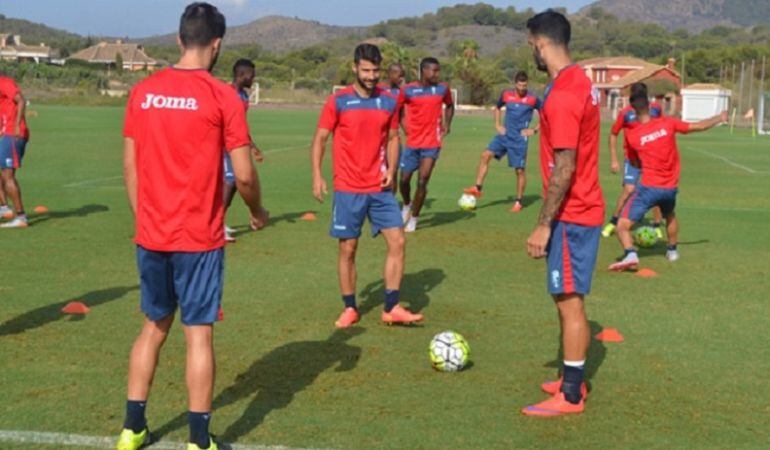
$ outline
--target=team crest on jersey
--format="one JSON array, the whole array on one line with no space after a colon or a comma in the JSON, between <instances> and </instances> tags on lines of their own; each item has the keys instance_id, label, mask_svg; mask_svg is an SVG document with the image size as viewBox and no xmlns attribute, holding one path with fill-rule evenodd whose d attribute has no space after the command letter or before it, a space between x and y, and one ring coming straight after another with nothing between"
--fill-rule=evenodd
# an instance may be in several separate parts
<instances>
[{"instance_id":1,"label":"team crest on jersey","mask_svg":"<svg viewBox=\"0 0 770 450\"><path fill-rule=\"evenodd\" d=\"M140 106L142 109L147 110L151 108L160 109L185 110L189 110L193 111L198 110L198 106L197 99L190 97L174 97L147 93L145 100Z\"/></svg>"}]
</instances>

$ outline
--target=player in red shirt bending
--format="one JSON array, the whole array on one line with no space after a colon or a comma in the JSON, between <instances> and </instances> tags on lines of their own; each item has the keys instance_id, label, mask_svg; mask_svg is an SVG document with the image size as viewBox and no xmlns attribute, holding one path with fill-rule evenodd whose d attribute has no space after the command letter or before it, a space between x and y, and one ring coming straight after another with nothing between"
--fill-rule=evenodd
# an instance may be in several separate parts
<instances>
[{"instance_id":1,"label":"player in red shirt bending","mask_svg":"<svg viewBox=\"0 0 770 450\"><path fill-rule=\"evenodd\" d=\"M633 244L631 229L634 223L640 221L649 209L659 207L667 224L668 246L666 256L669 261L679 260L678 245L678 221L675 214L675 207L681 168L679 153L676 140L676 134L704 131L728 120L727 112L706 120L690 124L674 118L652 116L649 101L645 93L632 96L631 102L641 124L627 134L630 148L629 155L632 161L638 161L642 173L640 183L622 210L617 230L618 237L625 253L622 260L611 265L608 269L617 271L632 270L638 267L639 259Z\"/></svg>"},{"instance_id":2,"label":"player in red shirt bending","mask_svg":"<svg viewBox=\"0 0 770 450\"><path fill-rule=\"evenodd\" d=\"M382 57L378 48L370 44L360 44L354 51L354 84L330 96L322 111L312 145L311 153L313 194L320 203L328 190L322 172L322 163L327 140L333 133L333 177L334 193L333 214L330 235L339 240L338 274L344 309L334 326L346 329L360 319L356 301L356 251L366 217L371 223L373 238L381 233L388 245L384 271L385 303L381 318L384 323L412 323L422 320L422 315L412 313L399 305L400 288L404 269L404 251L405 241L402 220L397 202L392 192L398 157L399 102L397 97L378 86Z\"/></svg>"},{"instance_id":3,"label":"player in red shirt bending","mask_svg":"<svg viewBox=\"0 0 770 450\"><path fill-rule=\"evenodd\" d=\"M402 217L406 224L405 231L412 232L416 230L418 218L427 195L427 186L440 151L444 137L449 134L454 113L454 105L450 87L445 83L440 82L440 65L437 59L428 57L420 62L420 80L406 85L401 92L406 134L406 146L400 158L400 167L401 171L400 190L403 201ZM417 189L412 203L411 190L411 179L414 171L418 171Z\"/></svg>"},{"instance_id":4,"label":"player in red shirt bending","mask_svg":"<svg viewBox=\"0 0 770 450\"><path fill-rule=\"evenodd\" d=\"M525 415L550 416L583 412L585 396L584 369L589 345L590 331L584 308L584 298L590 291L604 213L604 205L598 172L600 117L598 94L581 68L572 62L568 47L571 35L571 24L562 14L550 10L533 16L527 23L529 44L533 47L535 61L539 70L548 72L551 82L545 90L543 107L540 112L540 153L544 198L537 225L527 242L528 254L534 258L547 258L547 286L559 312L564 360L562 378L557 381L544 383L540 388L553 397L521 410Z\"/></svg>"},{"instance_id":5,"label":"player in red shirt bending","mask_svg":"<svg viewBox=\"0 0 770 450\"><path fill-rule=\"evenodd\" d=\"M639 125L639 118L632 106L628 105L620 111L612 127L609 139L611 163L611 173L617 173L620 169L617 156L617 144L619 132L624 129L624 153L625 153L622 184L622 190L617 201L615 210L611 219L604 227L602 231L602 237L610 237L615 231L621 211L638 184L642 171L629 159L628 133ZM661 227L662 216L659 208L653 208L653 226L659 238L663 238ZM630 88L631 96L638 94L647 96L647 86L642 82L632 84ZM662 116L663 114L661 105L653 101L650 105L650 116L654 118Z\"/></svg>"},{"instance_id":6,"label":"player in red shirt bending","mask_svg":"<svg viewBox=\"0 0 770 450\"><path fill-rule=\"evenodd\" d=\"M188 450L217 449L208 432L215 373L213 342L213 329L222 296L224 261L224 215L222 182L223 172L222 148L230 153L238 190L251 211L251 226L257 230L266 224L268 216L261 203L259 182L250 158L251 141L242 103L232 87L214 78L210 72L217 59L225 31L225 17L214 7L205 3L193 3L186 8L181 18L178 39L183 51L178 64L153 74L133 87L127 106L124 128L124 170L127 193L135 218L137 260L141 283L141 308L146 317L143 327L133 346L129 362L126 417L117 446L118 450L135 450L151 442L145 410L161 347L166 339L178 307L187 347L188 416L190 429Z\"/></svg>"}]
</instances>

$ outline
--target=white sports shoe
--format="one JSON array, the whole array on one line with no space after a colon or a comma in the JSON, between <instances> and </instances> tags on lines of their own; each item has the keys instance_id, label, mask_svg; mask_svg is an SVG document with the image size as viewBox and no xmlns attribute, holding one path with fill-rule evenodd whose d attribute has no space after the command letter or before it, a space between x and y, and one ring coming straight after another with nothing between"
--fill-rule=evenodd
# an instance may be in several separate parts
<instances>
[{"instance_id":1,"label":"white sports shoe","mask_svg":"<svg viewBox=\"0 0 770 450\"><path fill-rule=\"evenodd\" d=\"M5 219L9 219L13 218L14 214L13 210L7 205L3 205L1 206L0 207L0 218Z\"/></svg>"},{"instance_id":2,"label":"white sports shoe","mask_svg":"<svg viewBox=\"0 0 770 450\"><path fill-rule=\"evenodd\" d=\"M237 233L236 232L237 230L226 225L225 224L225 229L226 233L231 234Z\"/></svg>"},{"instance_id":3,"label":"white sports shoe","mask_svg":"<svg viewBox=\"0 0 770 450\"><path fill-rule=\"evenodd\" d=\"M405 226L405 232L410 233L415 232L417 227L418 218L416 217L410 217Z\"/></svg>"},{"instance_id":4,"label":"white sports shoe","mask_svg":"<svg viewBox=\"0 0 770 450\"><path fill-rule=\"evenodd\" d=\"M29 226L27 216L18 216L9 222L1 224L0 228L25 228Z\"/></svg>"},{"instance_id":5,"label":"white sports shoe","mask_svg":"<svg viewBox=\"0 0 770 450\"><path fill-rule=\"evenodd\" d=\"M402 213L402 219L405 224L408 222L411 216L411 205L404 205L402 208L401 215Z\"/></svg>"},{"instance_id":6,"label":"white sports shoe","mask_svg":"<svg viewBox=\"0 0 770 450\"><path fill-rule=\"evenodd\" d=\"M635 251L627 254L621 261L611 264L608 268L608 270L613 271L621 272L629 270L635 270L638 268L639 260L637 253Z\"/></svg>"},{"instance_id":7,"label":"white sports shoe","mask_svg":"<svg viewBox=\"0 0 770 450\"><path fill-rule=\"evenodd\" d=\"M676 250L668 250L666 253L666 257L670 262L674 262L678 260L679 260L680 256L679 252Z\"/></svg>"},{"instance_id":8,"label":"white sports shoe","mask_svg":"<svg viewBox=\"0 0 770 450\"><path fill-rule=\"evenodd\" d=\"M231 236L235 230L232 229L226 226L225 225L224 233L225 241L231 243L236 241L235 237Z\"/></svg>"}]
</instances>

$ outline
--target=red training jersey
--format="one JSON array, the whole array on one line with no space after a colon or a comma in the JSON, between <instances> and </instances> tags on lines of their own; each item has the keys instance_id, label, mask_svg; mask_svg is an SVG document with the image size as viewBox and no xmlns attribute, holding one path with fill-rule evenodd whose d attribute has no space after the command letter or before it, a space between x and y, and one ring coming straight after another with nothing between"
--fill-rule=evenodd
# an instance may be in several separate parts
<instances>
[{"instance_id":1,"label":"red training jersey","mask_svg":"<svg viewBox=\"0 0 770 450\"><path fill-rule=\"evenodd\" d=\"M598 157L599 153L600 117L598 94L593 88L590 80L579 66L573 64L563 69L548 86L541 115L540 156L544 198L547 194L548 185L554 165L554 151L558 149L565 151L576 151L576 166L571 185L555 218L557 220L585 226L600 226L604 218L604 201L599 181Z\"/></svg>"},{"instance_id":2,"label":"red training jersey","mask_svg":"<svg viewBox=\"0 0 770 450\"><path fill-rule=\"evenodd\" d=\"M618 135L622 129L631 130L638 126L640 123L635 111L632 106L626 106L619 112L617 117L611 128L611 133L614 135ZM661 105L656 102L651 102L649 109L650 116L654 118L661 117L663 116L663 110ZM627 133L624 133L624 148L625 158L629 160L629 145Z\"/></svg>"},{"instance_id":3,"label":"red training jersey","mask_svg":"<svg viewBox=\"0 0 770 450\"><path fill-rule=\"evenodd\" d=\"M424 86L417 81L406 85L401 91L400 103L405 107L406 121L405 127L407 136L407 147L414 149L429 149L440 148L442 144L441 127L444 106L453 104L452 94L448 84L440 83L434 86Z\"/></svg>"},{"instance_id":4,"label":"red training jersey","mask_svg":"<svg viewBox=\"0 0 770 450\"><path fill-rule=\"evenodd\" d=\"M222 187L223 168L222 149L232 150L251 144L242 102L230 86L216 79L206 70L190 70L167 68L150 76L133 87L126 109L124 136L134 139L135 144L138 187L135 242L148 250L175 252L200 252L212 250L224 246L223 223L224 213Z\"/></svg>"},{"instance_id":5,"label":"red training jersey","mask_svg":"<svg viewBox=\"0 0 770 450\"><path fill-rule=\"evenodd\" d=\"M335 191L354 193L371 193L381 191L382 178L387 169L386 153L389 131L399 129L398 99L387 91L377 87L369 98L360 97L353 86L348 86L329 97L322 111L318 124L318 129L325 129L334 133L333 142L333 183Z\"/></svg>"},{"instance_id":6,"label":"red training jersey","mask_svg":"<svg viewBox=\"0 0 770 450\"><path fill-rule=\"evenodd\" d=\"M631 157L640 161L642 170L641 184L647 187L667 189L677 188L681 170L679 153L675 133L687 134L690 130L690 124L675 118L667 117L653 118L648 123L640 124L628 133Z\"/></svg>"},{"instance_id":7,"label":"red training jersey","mask_svg":"<svg viewBox=\"0 0 770 450\"><path fill-rule=\"evenodd\" d=\"M0 76L0 133L10 135L16 135L16 122L19 109L14 100L17 94L21 92L18 86L11 77ZM20 131L19 136L28 142L30 136L25 117L21 118Z\"/></svg>"}]
</instances>

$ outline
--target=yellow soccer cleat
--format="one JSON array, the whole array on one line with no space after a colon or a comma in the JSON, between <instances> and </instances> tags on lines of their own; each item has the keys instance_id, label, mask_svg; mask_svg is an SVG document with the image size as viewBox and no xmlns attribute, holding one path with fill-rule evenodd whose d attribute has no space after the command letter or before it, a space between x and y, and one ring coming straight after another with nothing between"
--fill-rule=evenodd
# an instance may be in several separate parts
<instances>
[{"instance_id":1,"label":"yellow soccer cleat","mask_svg":"<svg viewBox=\"0 0 770 450\"><path fill-rule=\"evenodd\" d=\"M196 444L192 443L188 443L187 446L187 450L218 450L218 447L213 438L212 436L210 439L210 446L207 448L203 449Z\"/></svg>"},{"instance_id":2,"label":"yellow soccer cleat","mask_svg":"<svg viewBox=\"0 0 770 450\"><path fill-rule=\"evenodd\" d=\"M152 443L152 438L147 427L142 432L136 433L129 429L123 429L118 440L116 448L118 450L137 450Z\"/></svg>"}]
</instances>

